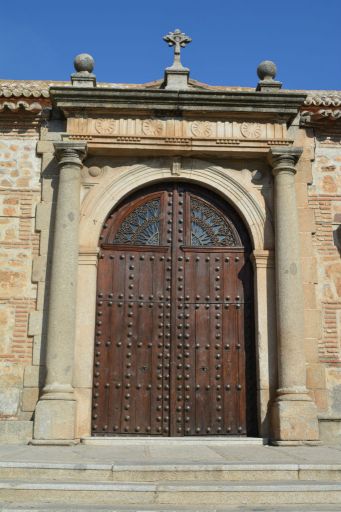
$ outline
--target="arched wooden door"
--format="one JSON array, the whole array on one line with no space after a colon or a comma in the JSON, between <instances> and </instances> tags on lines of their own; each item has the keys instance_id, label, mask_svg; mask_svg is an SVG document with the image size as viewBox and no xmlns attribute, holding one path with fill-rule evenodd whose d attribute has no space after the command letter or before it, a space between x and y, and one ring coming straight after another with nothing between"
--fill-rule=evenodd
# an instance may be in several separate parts
<instances>
[{"instance_id":1,"label":"arched wooden door","mask_svg":"<svg viewBox=\"0 0 341 512\"><path fill-rule=\"evenodd\" d=\"M144 190L125 200L108 218L101 231L98 276L92 420L92 435L136 434L173 436L232 435L255 435L257 430L255 408L256 399L252 301L252 268L249 260L250 242L244 226L235 211L211 193L189 185L174 183Z\"/></svg>"}]
</instances>

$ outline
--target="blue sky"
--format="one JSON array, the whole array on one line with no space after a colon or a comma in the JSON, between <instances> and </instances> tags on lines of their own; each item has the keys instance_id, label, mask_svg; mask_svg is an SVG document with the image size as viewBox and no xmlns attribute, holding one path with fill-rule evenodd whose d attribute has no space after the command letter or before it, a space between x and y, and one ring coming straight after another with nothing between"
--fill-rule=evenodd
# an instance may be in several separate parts
<instances>
[{"instance_id":1,"label":"blue sky","mask_svg":"<svg viewBox=\"0 0 341 512\"><path fill-rule=\"evenodd\" d=\"M340 46L341 0L286 0L282 1L220 0L119 0L31 0L15 2L4 2L1 6L0 57L0 77L4 79L29 79L68 80L73 70L73 58L77 53L88 52L94 56L96 63L95 73L98 81L140 83L163 77L163 69L172 63L172 51L161 38L168 32L178 27L192 37L193 41L183 52L182 63L191 69L191 77L210 84L252 86L257 82L256 69L259 62L265 59L275 60L278 68L277 78L283 82L283 87L291 89L341 89L341 57Z\"/></svg>"}]
</instances>

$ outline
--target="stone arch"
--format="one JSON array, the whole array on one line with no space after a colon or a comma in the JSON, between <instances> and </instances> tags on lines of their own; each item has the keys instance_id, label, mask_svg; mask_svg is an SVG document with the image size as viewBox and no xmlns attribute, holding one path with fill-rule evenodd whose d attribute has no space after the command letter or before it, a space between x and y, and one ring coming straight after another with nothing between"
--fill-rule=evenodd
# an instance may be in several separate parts
<instances>
[{"instance_id":1,"label":"stone arch","mask_svg":"<svg viewBox=\"0 0 341 512\"><path fill-rule=\"evenodd\" d=\"M91 190L84 199L81 207L80 230L80 248L97 249L100 230L103 223L110 210L127 195L140 188L159 181L173 180L188 181L209 188L231 204L240 214L248 230L255 250L262 250L272 246L272 230L266 220L266 209L263 197L260 192L251 187L247 180L240 175L237 180L229 170L200 160L191 160L190 166L185 167L176 175L172 174L171 169L164 167L152 170L148 164L138 164L127 168L127 166L115 169L115 176L107 169L102 178L100 183Z\"/></svg>"}]
</instances>

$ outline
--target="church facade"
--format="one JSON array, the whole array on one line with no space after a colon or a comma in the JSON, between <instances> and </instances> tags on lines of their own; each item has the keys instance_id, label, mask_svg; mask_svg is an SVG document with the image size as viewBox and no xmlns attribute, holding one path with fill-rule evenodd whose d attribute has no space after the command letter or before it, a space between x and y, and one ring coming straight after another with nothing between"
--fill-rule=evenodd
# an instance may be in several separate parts
<instances>
[{"instance_id":1,"label":"church facade","mask_svg":"<svg viewBox=\"0 0 341 512\"><path fill-rule=\"evenodd\" d=\"M31 442L35 444L71 444L88 437L117 436L231 436L260 437L279 445L329 443L341 439L341 349L340 345L341 307L341 93L337 91L289 91L275 79L276 67L267 60L258 67L259 82L255 88L215 87L192 80L180 61L180 50L190 39L176 30L165 38L175 49L174 65L166 69L164 79L142 85L96 83L91 56L77 56L71 82L0 81L0 191L1 201L0 332L0 442Z\"/></svg>"}]
</instances>

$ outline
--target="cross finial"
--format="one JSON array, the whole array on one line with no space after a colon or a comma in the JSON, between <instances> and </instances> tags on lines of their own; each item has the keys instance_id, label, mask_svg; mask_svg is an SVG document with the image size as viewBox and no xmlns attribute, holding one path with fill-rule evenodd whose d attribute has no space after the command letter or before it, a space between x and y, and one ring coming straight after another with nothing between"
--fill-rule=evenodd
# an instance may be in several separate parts
<instances>
[{"instance_id":1,"label":"cross finial","mask_svg":"<svg viewBox=\"0 0 341 512\"><path fill-rule=\"evenodd\" d=\"M169 46L174 46L174 61L172 65L169 69L175 69L180 70L186 69L182 65L180 60L180 56L181 48L184 47L192 41L192 39L179 29L173 31L175 32L170 32L163 37L164 41L168 43Z\"/></svg>"}]
</instances>

